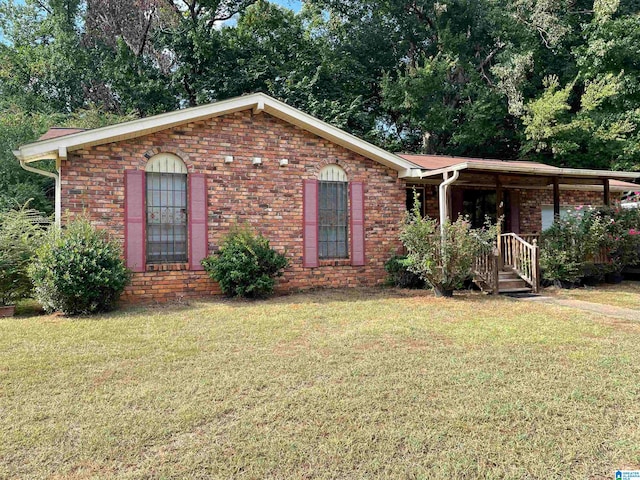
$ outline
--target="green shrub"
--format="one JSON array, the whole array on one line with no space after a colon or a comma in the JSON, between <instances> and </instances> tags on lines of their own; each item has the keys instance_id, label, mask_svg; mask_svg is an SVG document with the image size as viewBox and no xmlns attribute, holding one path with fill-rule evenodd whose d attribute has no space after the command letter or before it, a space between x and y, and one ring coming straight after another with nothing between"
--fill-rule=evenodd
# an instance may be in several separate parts
<instances>
[{"instance_id":1,"label":"green shrub","mask_svg":"<svg viewBox=\"0 0 640 480\"><path fill-rule=\"evenodd\" d=\"M421 289L425 287L425 282L416 274L408 270L407 257L400 255L395 255L385 262L385 269L388 274L389 282L392 285L400 288Z\"/></svg>"},{"instance_id":2,"label":"green shrub","mask_svg":"<svg viewBox=\"0 0 640 480\"><path fill-rule=\"evenodd\" d=\"M406 263L408 270L416 274L438 293L442 293L463 287L465 281L472 277L475 259L486 245L495 243L497 236L496 228L488 223L484 229L472 229L469 220L461 217L453 223L447 221L442 232L437 221L428 217L422 218L419 213L419 203L414 210L407 218L401 232L401 239L408 252Z\"/></svg>"},{"instance_id":3,"label":"green shrub","mask_svg":"<svg viewBox=\"0 0 640 480\"><path fill-rule=\"evenodd\" d=\"M611 259L613 263L614 271L621 271L624 267L636 265L640 263L640 209L636 208L627 209L618 206L610 208L605 207L598 210L598 213L606 219L608 235L606 245L610 252Z\"/></svg>"},{"instance_id":4,"label":"green shrub","mask_svg":"<svg viewBox=\"0 0 640 480\"><path fill-rule=\"evenodd\" d=\"M282 270L288 266L288 262L285 256L270 248L269 241L261 235L256 235L247 229L235 229L223 240L218 253L203 260L202 264L210 277L219 283L224 295L257 298L269 296L273 293L275 284L275 277L282 275Z\"/></svg>"},{"instance_id":5,"label":"green shrub","mask_svg":"<svg viewBox=\"0 0 640 480\"><path fill-rule=\"evenodd\" d=\"M36 298L47 311L60 311L68 315L97 313L111 310L130 279L130 273L123 262L120 244L108 238L107 232L94 229L88 220L82 218L71 222L64 229L52 228L42 246L38 248L35 260L29 271L35 287Z\"/></svg>"},{"instance_id":6,"label":"green shrub","mask_svg":"<svg viewBox=\"0 0 640 480\"><path fill-rule=\"evenodd\" d=\"M612 220L593 207L578 207L575 211L568 212L567 216L554 222L551 227L544 231L541 236L540 253L540 265L544 280L560 286L567 286L578 284L584 277L593 275L595 271L599 275L606 273L611 266L604 265L594 266L594 260L604 248L612 248L610 229Z\"/></svg>"},{"instance_id":7,"label":"green shrub","mask_svg":"<svg viewBox=\"0 0 640 480\"><path fill-rule=\"evenodd\" d=\"M29 297L32 292L33 286L28 274L28 268L43 237L46 232L35 219L41 216L40 212L28 209L25 206L19 210L11 210L0 213L0 305L13 304L17 301Z\"/></svg>"}]
</instances>

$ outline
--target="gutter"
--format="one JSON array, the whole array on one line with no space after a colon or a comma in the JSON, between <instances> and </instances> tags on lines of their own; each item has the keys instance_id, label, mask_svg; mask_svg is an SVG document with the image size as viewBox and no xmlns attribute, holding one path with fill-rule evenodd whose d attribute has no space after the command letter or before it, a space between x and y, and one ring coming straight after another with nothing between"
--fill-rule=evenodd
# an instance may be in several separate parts
<instances>
[{"instance_id":1,"label":"gutter","mask_svg":"<svg viewBox=\"0 0 640 480\"><path fill-rule=\"evenodd\" d=\"M634 180L640 177L640 172L628 172L582 169L576 169L552 167L547 168L524 166L486 164L470 161L449 166L431 170L421 171L417 177L421 179L437 176L455 170L459 170L468 169L474 171L483 171L510 174L535 175L553 177L585 178L612 179L624 181L627 180ZM406 174L406 178L416 178L415 175Z\"/></svg>"},{"instance_id":2,"label":"gutter","mask_svg":"<svg viewBox=\"0 0 640 480\"><path fill-rule=\"evenodd\" d=\"M55 225L60 228L61 222L61 184L59 172L57 173L50 172L32 167L26 164L26 160L22 159L19 151L13 151L14 154L19 160L21 168L29 172L34 173L54 179L55 183L55 198L54 203L55 207Z\"/></svg>"},{"instance_id":3,"label":"gutter","mask_svg":"<svg viewBox=\"0 0 640 480\"><path fill-rule=\"evenodd\" d=\"M458 179L461 171L457 169L452 172L453 174L450 178L448 172L443 174L444 181L439 185L439 204L440 222L441 234L444 240L444 225L448 217L447 213L448 187L452 184Z\"/></svg>"}]
</instances>

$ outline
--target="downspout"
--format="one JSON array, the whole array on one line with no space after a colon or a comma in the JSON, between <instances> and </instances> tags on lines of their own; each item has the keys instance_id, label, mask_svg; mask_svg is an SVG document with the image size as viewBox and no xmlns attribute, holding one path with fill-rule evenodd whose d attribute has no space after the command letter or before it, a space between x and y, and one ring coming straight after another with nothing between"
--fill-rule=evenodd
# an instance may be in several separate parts
<instances>
[{"instance_id":1,"label":"downspout","mask_svg":"<svg viewBox=\"0 0 640 480\"><path fill-rule=\"evenodd\" d=\"M440 222L441 234L444 239L444 226L448 217L447 213L447 195L448 187L452 184L459 178L460 172L459 170L454 170L452 175L450 178L448 172L444 172L443 177L444 181L439 185L439 204Z\"/></svg>"},{"instance_id":2,"label":"downspout","mask_svg":"<svg viewBox=\"0 0 640 480\"><path fill-rule=\"evenodd\" d=\"M24 170L41 175L54 179L55 183L55 225L60 228L61 222L61 186L60 175L55 173L35 168L28 165L26 163L23 159L19 159L20 165ZM19 157L19 152L14 152L15 155Z\"/></svg>"}]
</instances>

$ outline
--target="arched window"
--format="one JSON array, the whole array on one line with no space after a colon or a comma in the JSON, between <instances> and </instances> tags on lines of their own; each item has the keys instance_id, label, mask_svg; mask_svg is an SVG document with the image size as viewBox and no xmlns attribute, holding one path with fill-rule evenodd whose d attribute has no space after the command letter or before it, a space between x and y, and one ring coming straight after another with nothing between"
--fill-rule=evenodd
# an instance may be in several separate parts
<instances>
[{"instance_id":1,"label":"arched window","mask_svg":"<svg viewBox=\"0 0 640 480\"><path fill-rule=\"evenodd\" d=\"M318 255L320 259L348 258L348 185L347 176L343 169L336 165L328 165L321 170L318 180L319 195L318 216Z\"/></svg>"},{"instance_id":2,"label":"arched window","mask_svg":"<svg viewBox=\"0 0 640 480\"><path fill-rule=\"evenodd\" d=\"M145 168L146 174L146 257L147 263L155 264L162 263L184 262L188 260L187 245L187 169L185 164L178 156L168 153L160 153L150 158Z\"/></svg>"}]
</instances>

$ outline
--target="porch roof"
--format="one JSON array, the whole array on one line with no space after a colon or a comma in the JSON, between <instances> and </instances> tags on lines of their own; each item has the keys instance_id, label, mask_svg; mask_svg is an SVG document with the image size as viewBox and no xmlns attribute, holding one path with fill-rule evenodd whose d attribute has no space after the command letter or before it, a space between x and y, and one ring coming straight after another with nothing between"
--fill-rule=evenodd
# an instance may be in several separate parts
<instances>
[{"instance_id":1,"label":"porch roof","mask_svg":"<svg viewBox=\"0 0 640 480\"><path fill-rule=\"evenodd\" d=\"M603 181L610 180L611 191L627 191L640 188L640 186L625 180L632 180L640 178L640 172L628 172L584 169L562 168L535 162L521 161L508 161L488 159L432 155L399 154L399 156L415 164L420 168L420 172L413 172L412 178L428 180L437 180L438 184L443 174L460 171L460 179L457 184L473 184L486 185L495 184L498 178L504 186L528 188L544 188L552 185L555 179L566 185L573 185L587 188L603 189Z\"/></svg>"}]
</instances>

